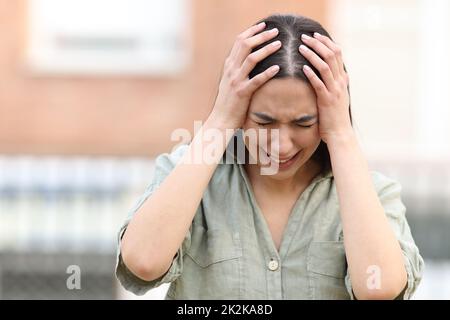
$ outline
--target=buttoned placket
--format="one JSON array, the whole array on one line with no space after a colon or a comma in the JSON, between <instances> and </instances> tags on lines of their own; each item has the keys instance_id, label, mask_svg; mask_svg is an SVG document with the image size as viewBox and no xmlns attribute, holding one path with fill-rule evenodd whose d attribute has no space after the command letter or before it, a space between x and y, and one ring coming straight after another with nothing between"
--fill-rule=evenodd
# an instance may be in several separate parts
<instances>
[{"instance_id":1,"label":"buttoned placket","mask_svg":"<svg viewBox=\"0 0 450 320\"><path fill-rule=\"evenodd\" d=\"M288 222L283 233L283 237L280 247L280 251L277 250L268 226L266 221L258 205L248 178L242 165L239 165L239 169L242 177L244 180L251 203L253 207L253 213L255 216L255 226L257 229L257 234L263 239L261 244L264 254L267 285L267 299L284 299L283 294L282 271L282 258L287 254L287 250L298 226L301 217L299 217L301 209L299 207L302 203L304 198L310 193L313 187L323 176L316 177L308 187L303 192L296 202L288 219Z\"/></svg>"}]
</instances>

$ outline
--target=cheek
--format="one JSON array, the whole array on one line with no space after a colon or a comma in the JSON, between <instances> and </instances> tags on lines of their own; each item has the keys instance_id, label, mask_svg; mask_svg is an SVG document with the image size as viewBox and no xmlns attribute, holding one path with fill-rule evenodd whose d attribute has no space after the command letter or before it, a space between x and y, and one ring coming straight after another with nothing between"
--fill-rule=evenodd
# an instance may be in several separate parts
<instances>
[{"instance_id":1,"label":"cheek","mask_svg":"<svg viewBox=\"0 0 450 320\"><path fill-rule=\"evenodd\" d=\"M242 129L243 131L243 137L242 137L245 145L246 145L248 151L253 155L254 151L260 144L261 146L261 142L259 138L260 136L260 132L259 134L260 129L258 125L256 125L253 121L249 120L251 121L246 121L243 125Z\"/></svg>"},{"instance_id":2,"label":"cheek","mask_svg":"<svg viewBox=\"0 0 450 320\"><path fill-rule=\"evenodd\" d=\"M250 128L250 123L248 119L246 120L245 121L242 127L242 128L244 131Z\"/></svg>"},{"instance_id":3,"label":"cheek","mask_svg":"<svg viewBox=\"0 0 450 320\"><path fill-rule=\"evenodd\" d=\"M271 135L269 129L261 128L252 121L247 120L244 124L242 128L244 132L247 131L246 138L244 140L247 147L255 144L251 142L253 142L256 140L258 146L264 149L269 149L271 144ZM293 140L294 144L301 148L316 148L319 144L321 140L319 131L317 125L312 128L306 129L297 129L293 136ZM265 131L265 135L260 133L261 130ZM250 137L255 138L250 140ZM260 139L264 137L266 139Z\"/></svg>"},{"instance_id":4,"label":"cheek","mask_svg":"<svg viewBox=\"0 0 450 320\"><path fill-rule=\"evenodd\" d=\"M248 117L247 117L244 122L242 128L244 131L250 129L254 129L258 127L255 122Z\"/></svg>"},{"instance_id":5,"label":"cheek","mask_svg":"<svg viewBox=\"0 0 450 320\"><path fill-rule=\"evenodd\" d=\"M321 140L319 132L317 125L313 127L308 129L300 129L300 130L295 140L298 145L306 147L314 147L319 144Z\"/></svg>"},{"instance_id":6,"label":"cheek","mask_svg":"<svg viewBox=\"0 0 450 320\"><path fill-rule=\"evenodd\" d=\"M298 128L300 129L295 129L291 137L292 141L294 145L300 148L315 148L320 144L321 139L319 131L317 127L306 129ZM254 130L256 133L256 138L258 145L264 149L269 149L272 144L270 130L266 130L266 134L262 134L262 135L258 132L262 129L257 126L256 127L248 126L244 129L251 129L250 131ZM260 138L263 137L267 137L266 140Z\"/></svg>"}]
</instances>

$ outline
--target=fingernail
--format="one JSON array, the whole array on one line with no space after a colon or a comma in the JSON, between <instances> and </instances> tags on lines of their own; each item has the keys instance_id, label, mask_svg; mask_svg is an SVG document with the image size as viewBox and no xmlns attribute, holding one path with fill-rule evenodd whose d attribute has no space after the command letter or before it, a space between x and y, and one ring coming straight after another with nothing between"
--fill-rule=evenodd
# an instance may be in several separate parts
<instances>
[{"instance_id":1,"label":"fingernail","mask_svg":"<svg viewBox=\"0 0 450 320\"><path fill-rule=\"evenodd\" d=\"M299 49L302 51L306 52L308 49L305 45L300 45Z\"/></svg>"},{"instance_id":2,"label":"fingernail","mask_svg":"<svg viewBox=\"0 0 450 320\"><path fill-rule=\"evenodd\" d=\"M275 47L278 47L281 43L282 42L278 40L271 43L271 45Z\"/></svg>"},{"instance_id":3,"label":"fingernail","mask_svg":"<svg viewBox=\"0 0 450 320\"><path fill-rule=\"evenodd\" d=\"M274 28L269 31L272 33L278 33L278 29L276 28Z\"/></svg>"},{"instance_id":4,"label":"fingernail","mask_svg":"<svg viewBox=\"0 0 450 320\"><path fill-rule=\"evenodd\" d=\"M258 28L259 27L265 26L265 22L262 22L258 24Z\"/></svg>"},{"instance_id":5,"label":"fingernail","mask_svg":"<svg viewBox=\"0 0 450 320\"><path fill-rule=\"evenodd\" d=\"M278 72L280 67L277 65L275 65L271 67L271 72Z\"/></svg>"},{"instance_id":6,"label":"fingernail","mask_svg":"<svg viewBox=\"0 0 450 320\"><path fill-rule=\"evenodd\" d=\"M314 33L314 37L318 38L322 36L320 33L316 32Z\"/></svg>"},{"instance_id":7,"label":"fingernail","mask_svg":"<svg viewBox=\"0 0 450 320\"><path fill-rule=\"evenodd\" d=\"M311 37L305 34L302 34L302 39L307 40L311 39Z\"/></svg>"},{"instance_id":8,"label":"fingernail","mask_svg":"<svg viewBox=\"0 0 450 320\"><path fill-rule=\"evenodd\" d=\"M303 68L307 71L311 71L311 69L308 65L304 65Z\"/></svg>"}]
</instances>

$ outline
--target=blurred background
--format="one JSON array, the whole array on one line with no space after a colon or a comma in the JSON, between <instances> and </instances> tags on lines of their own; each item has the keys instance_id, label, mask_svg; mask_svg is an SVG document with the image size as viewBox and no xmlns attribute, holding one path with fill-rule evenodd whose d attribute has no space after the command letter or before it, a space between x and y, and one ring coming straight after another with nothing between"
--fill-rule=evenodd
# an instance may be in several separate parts
<instances>
[{"instance_id":1,"label":"blurred background","mask_svg":"<svg viewBox=\"0 0 450 320\"><path fill-rule=\"evenodd\" d=\"M212 0L0 0L0 299L133 299L137 297L121 289L114 277L114 269L117 231L128 213L152 178L154 156L172 149L171 132L178 127L193 131L193 121L205 119L213 105L224 61L237 35L262 17L275 13L297 13L316 19L324 25L343 49L345 62L349 72L355 128L372 168L400 181L403 186L403 198L412 232L426 262L426 270L415 299L450 299L450 70L450 3L445 0L316 0L312 1ZM72 290L66 286L73 264L81 269L81 288ZM162 299L168 286L163 286L139 298Z\"/></svg>"}]
</instances>

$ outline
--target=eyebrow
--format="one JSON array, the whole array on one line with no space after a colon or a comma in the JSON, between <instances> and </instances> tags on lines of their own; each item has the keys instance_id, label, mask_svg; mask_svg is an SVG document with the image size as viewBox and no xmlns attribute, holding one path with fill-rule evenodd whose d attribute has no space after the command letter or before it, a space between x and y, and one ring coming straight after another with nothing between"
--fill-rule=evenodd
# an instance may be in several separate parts
<instances>
[{"instance_id":1,"label":"eyebrow","mask_svg":"<svg viewBox=\"0 0 450 320\"><path fill-rule=\"evenodd\" d=\"M278 120L270 116L264 113L258 112L252 112L252 114L256 116L262 120L270 122L275 122ZM294 123L304 123L316 118L318 116L314 115L306 115L292 121Z\"/></svg>"}]
</instances>

